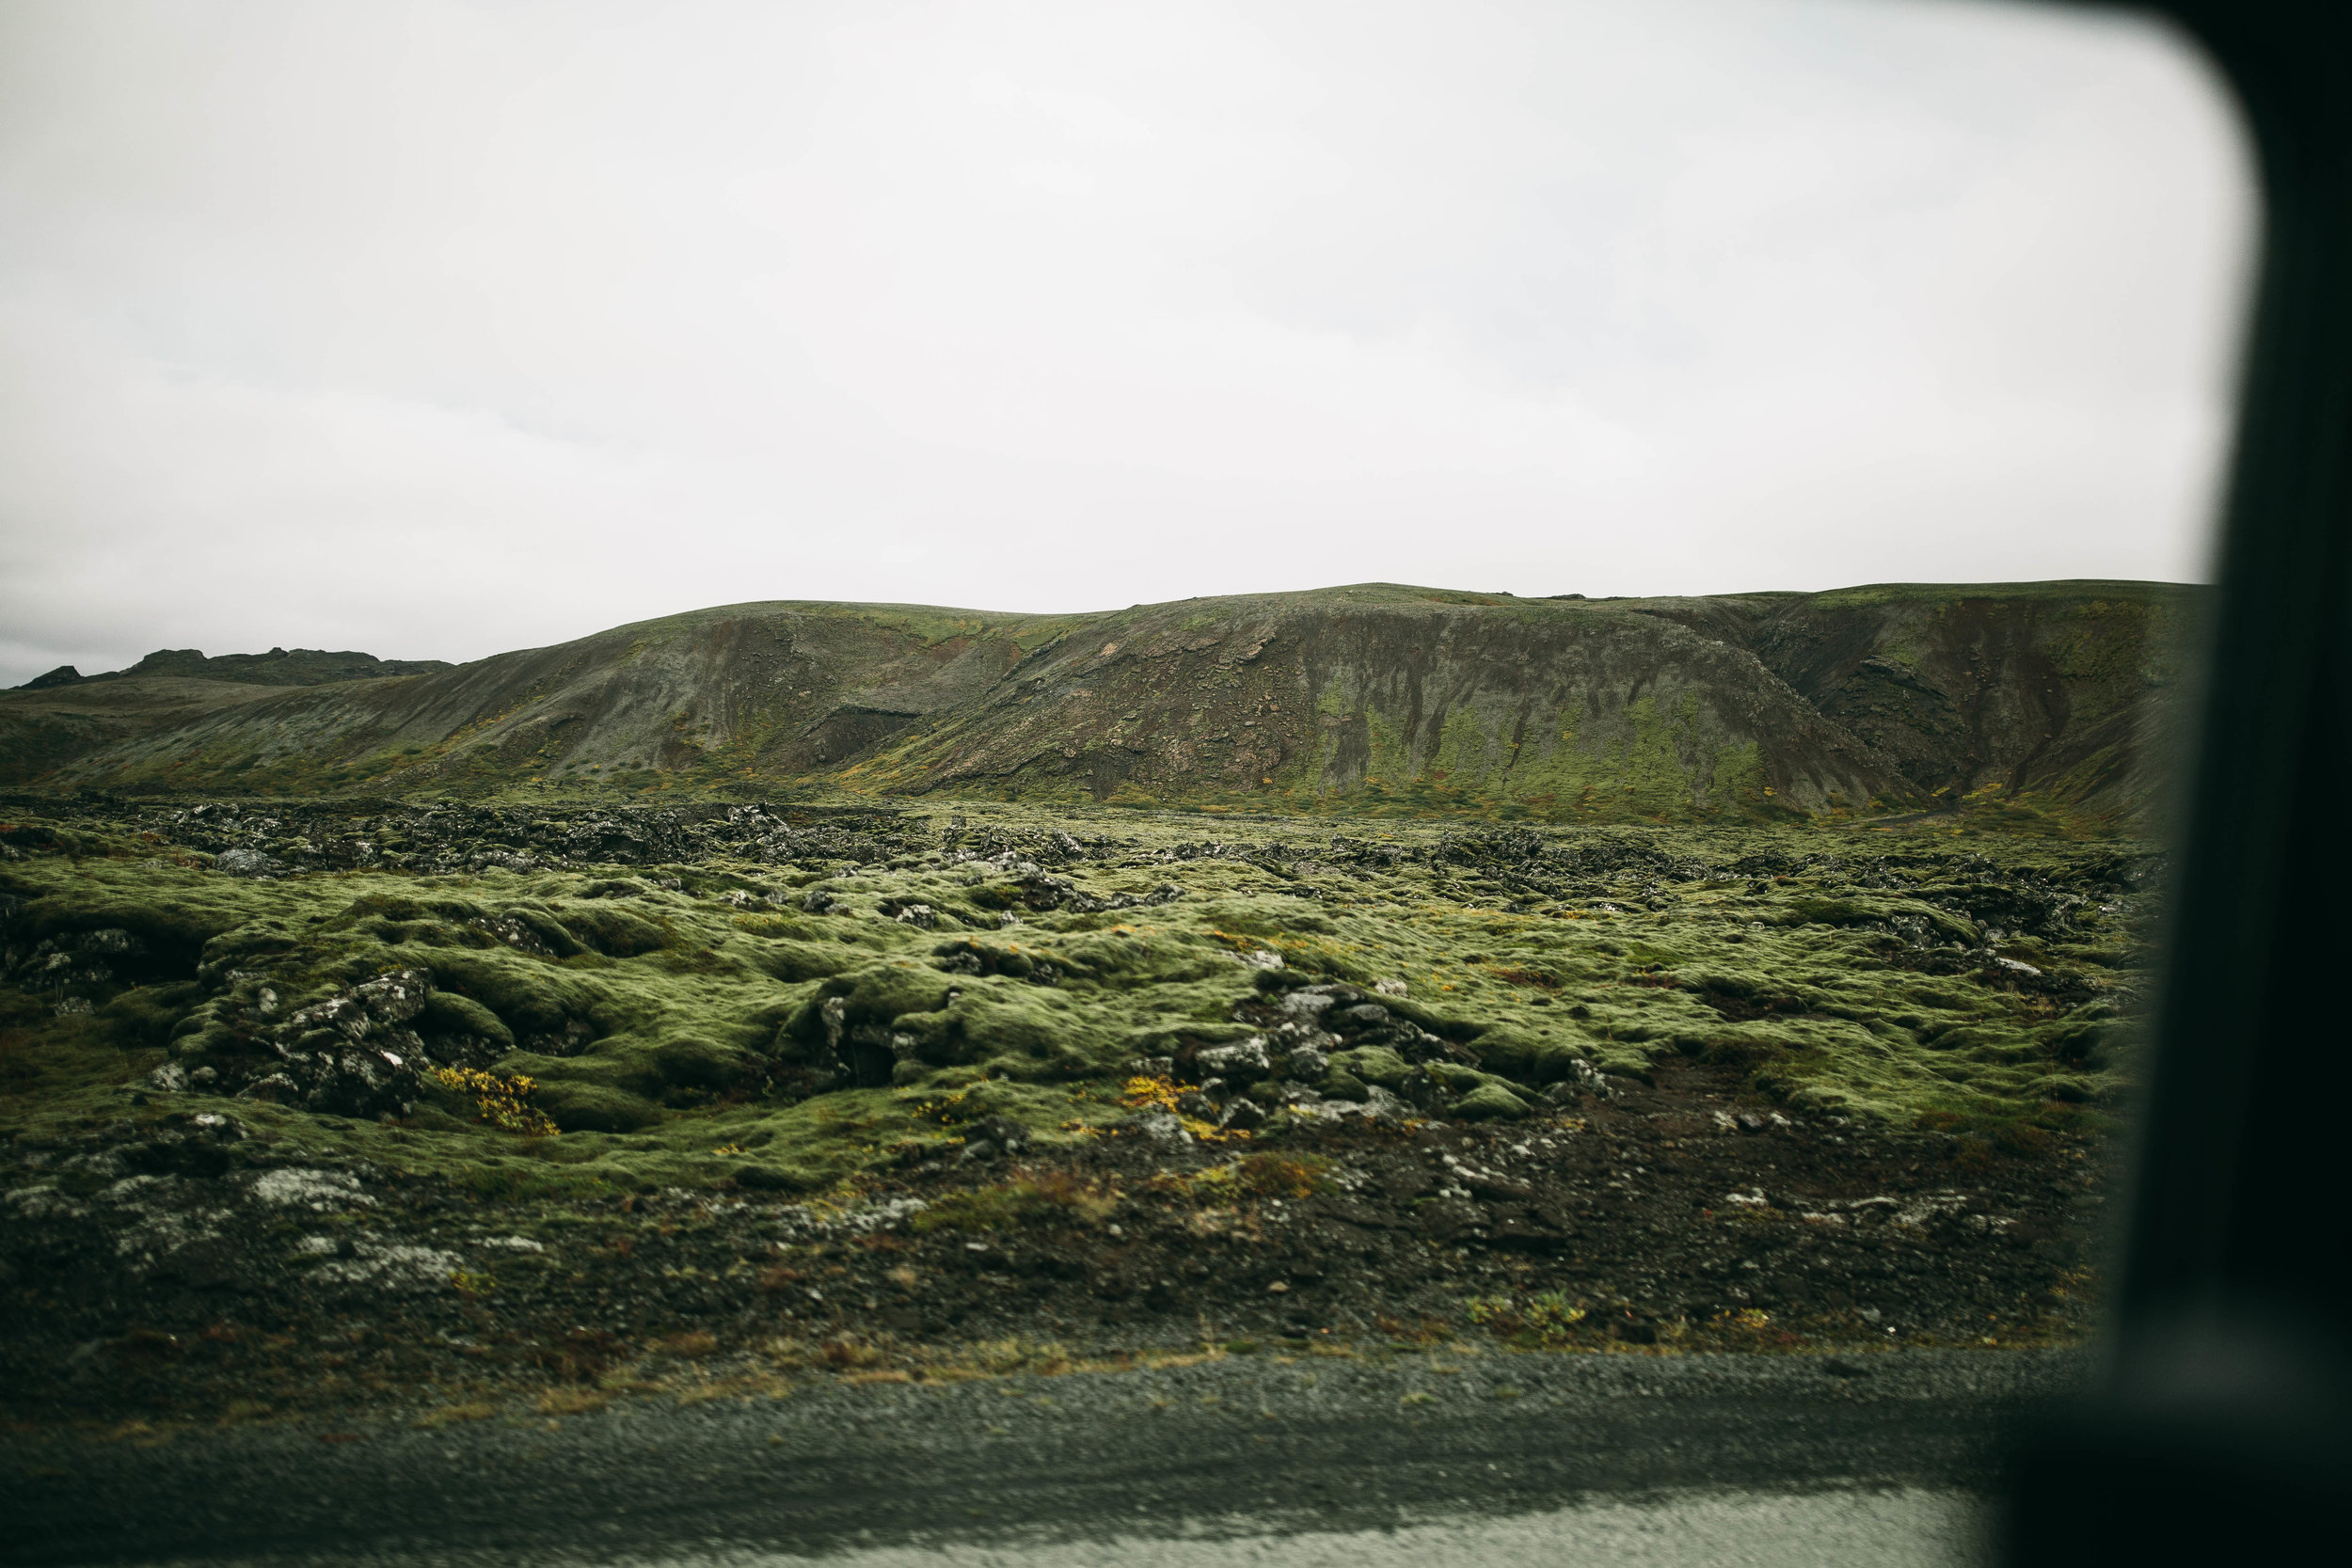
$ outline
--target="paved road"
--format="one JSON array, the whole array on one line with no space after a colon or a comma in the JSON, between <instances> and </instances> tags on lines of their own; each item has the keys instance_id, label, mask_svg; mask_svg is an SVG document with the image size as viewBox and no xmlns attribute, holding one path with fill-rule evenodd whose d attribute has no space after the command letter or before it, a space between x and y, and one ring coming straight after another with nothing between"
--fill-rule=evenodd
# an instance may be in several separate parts
<instances>
[{"instance_id":1,"label":"paved road","mask_svg":"<svg viewBox=\"0 0 2352 1568\"><path fill-rule=\"evenodd\" d=\"M811 1387L784 1400L680 1406L642 1401L561 1422L518 1419L448 1426L254 1426L186 1434L164 1445L0 1435L0 1494L9 1498L0 1557L10 1562L658 1562L683 1565L818 1558L868 1565L1112 1562L1197 1568L1228 1563L1777 1562L1966 1560L2003 1443L2071 1386L2080 1359L2059 1353L1905 1352L1868 1357L1869 1377L1834 1377L1814 1357L1414 1357L1381 1365L1310 1357L1289 1364L1237 1358L1188 1368L924 1386Z\"/></svg>"}]
</instances>

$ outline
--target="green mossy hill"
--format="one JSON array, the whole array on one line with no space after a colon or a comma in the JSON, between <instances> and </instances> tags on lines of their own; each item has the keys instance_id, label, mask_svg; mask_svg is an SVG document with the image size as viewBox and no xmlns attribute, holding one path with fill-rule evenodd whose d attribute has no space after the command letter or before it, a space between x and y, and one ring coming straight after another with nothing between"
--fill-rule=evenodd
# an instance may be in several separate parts
<instances>
[{"instance_id":1,"label":"green mossy hill","mask_svg":"<svg viewBox=\"0 0 2352 1568\"><path fill-rule=\"evenodd\" d=\"M1007 1117L1044 1142L1138 1132L1171 1101L1200 1135L1266 1116L1261 1140L1339 1105L1455 1119L1548 1114L1674 1056L1711 1063L1757 1103L1899 1126L2017 1126L2094 1118L2124 1085L2143 959L2137 929L2154 858L2140 850L1926 830L1475 828L1262 818L1205 838L1198 817L988 805L923 813L735 807L702 814L592 804L409 807L382 802L35 805L17 800L0 823L0 1132L29 1148L118 1121L140 1102L231 1117L272 1148L453 1173L511 1192L658 1185L819 1188L868 1167L953 1153L967 1124Z\"/></svg>"},{"instance_id":2,"label":"green mossy hill","mask_svg":"<svg viewBox=\"0 0 2352 1568\"><path fill-rule=\"evenodd\" d=\"M628 789L655 784L787 781L821 775L914 723L983 692L1073 621L913 607L770 604L710 610L613 629L561 646L506 654L438 673L287 691L229 686L200 713L169 709L194 682L154 675L0 694L0 783L262 793L451 791L482 794L548 778ZM135 695L151 689L159 710L143 719Z\"/></svg>"},{"instance_id":3,"label":"green mossy hill","mask_svg":"<svg viewBox=\"0 0 2352 1568\"><path fill-rule=\"evenodd\" d=\"M2153 808L2190 590L2153 584L2081 582L1968 587L1900 586L1696 599L1540 600L1383 584L1200 600L1061 618L891 606L769 603L698 611L430 673L280 691L162 673L0 694L0 784L246 794L717 790L758 797L790 790L1389 816L1448 816L1560 823L1756 821L1961 810L1997 813L2012 831L2130 832Z\"/></svg>"},{"instance_id":4,"label":"green mossy hill","mask_svg":"<svg viewBox=\"0 0 2352 1568\"><path fill-rule=\"evenodd\" d=\"M276 689L245 684L168 676L144 676L136 678L76 680L0 690L0 783L58 778L118 747L208 723L224 712L265 701Z\"/></svg>"}]
</instances>

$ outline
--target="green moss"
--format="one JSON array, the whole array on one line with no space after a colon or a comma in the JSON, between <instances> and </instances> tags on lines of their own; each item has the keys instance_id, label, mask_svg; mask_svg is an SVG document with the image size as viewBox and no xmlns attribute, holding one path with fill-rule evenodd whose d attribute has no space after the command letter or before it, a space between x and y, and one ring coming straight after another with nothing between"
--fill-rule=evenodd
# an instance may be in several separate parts
<instances>
[{"instance_id":1,"label":"green moss","mask_svg":"<svg viewBox=\"0 0 2352 1568\"><path fill-rule=\"evenodd\" d=\"M252 882L163 860L126 820L56 818L59 847L0 863L11 950L109 929L137 934L145 956L80 1014L58 1015L49 993L0 987L0 1133L53 1136L122 1118L133 1089L167 1060L188 1069L241 1059L266 987L280 1018L377 973L421 968L436 988L416 1029L541 1084L539 1103L563 1131L535 1140L475 1122L464 1102L429 1101L409 1126L330 1122L293 1108L169 1096L158 1105L221 1108L310 1155L423 1170L517 1169L604 1188L747 1182L818 1188L950 1132L945 1115L1009 1114L1048 1140L1125 1120L1115 1088L1136 1057L1171 1055L1261 1031L1246 1010L1301 979L1403 982L1409 994L1378 998L1399 1019L1451 1043L1423 1067L1454 1096L1528 1106L1580 1056L1607 1071L1652 1075L1698 1064L1792 1106L1909 1125L1930 1116L1991 1130L2055 1114L2095 1117L2127 1087L2136 1055L2128 998L2144 958L2134 900L2111 890L2132 849L2056 841L1771 826L1546 829L1530 857L1441 826L1322 816L1230 821L1092 806L1056 812L965 802L934 806L927 828L828 882L846 912L746 914L730 893L809 884L847 858L835 848L796 868L713 854L675 867L319 873ZM1076 833L1087 852L1053 870L1089 899L1140 898L1174 881L1175 900L1090 911L1031 907L1031 885L932 853L955 814L968 835ZM1322 1091L1343 1099L1406 1084L1416 1061L1384 1043L1337 1051ZM1975 953L1994 924L2042 976L2027 985ZM880 1053L860 1087L822 1076L850 1048ZM2063 906L2071 912L2036 934L2018 912ZM998 896L1022 924L999 930L978 895ZM941 914L929 930L891 916L918 903ZM1655 736L1674 744L1675 705L1661 705ZM1279 972L1242 961L1264 950L1282 956ZM1332 846L1333 832L1402 859Z\"/></svg>"},{"instance_id":2,"label":"green moss","mask_svg":"<svg viewBox=\"0 0 2352 1568\"><path fill-rule=\"evenodd\" d=\"M560 917L560 926L583 946L611 957L628 958L660 951L675 944L675 934L665 921L646 918L619 908L602 904L568 907Z\"/></svg>"},{"instance_id":3,"label":"green moss","mask_svg":"<svg viewBox=\"0 0 2352 1568\"><path fill-rule=\"evenodd\" d=\"M1369 1090L1365 1082L1344 1068L1334 1067L1315 1087L1327 1099L1361 1103L1369 1100Z\"/></svg>"},{"instance_id":4,"label":"green moss","mask_svg":"<svg viewBox=\"0 0 2352 1568\"><path fill-rule=\"evenodd\" d=\"M621 1088L568 1078L543 1080L535 1102L563 1132L634 1132L658 1121L662 1112L652 1101Z\"/></svg>"},{"instance_id":5,"label":"green moss","mask_svg":"<svg viewBox=\"0 0 2352 1568\"><path fill-rule=\"evenodd\" d=\"M494 1011L474 999L447 989L434 991L427 1000L420 1026L437 1035L474 1037L484 1040L489 1048L501 1053L514 1050L515 1042L511 1029Z\"/></svg>"},{"instance_id":6,"label":"green moss","mask_svg":"<svg viewBox=\"0 0 2352 1568\"><path fill-rule=\"evenodd\" d=\"M1403 1083L1412 1070L1410 1065L1392 1049L1386 1047L1364 1047L1334 1053L1330 1058L1334 1069L1349 1075L1362 1084L1392 1088Z\"/></svg>"},{"instance_id":7,"label":"green moss","mask_svg":"<svg viewBox=\"0 0 2352 1568\"><path fill-rule=\"evenodd\" d=\"M1002 1231L1063 1216L1070 1203L1030 1182L1024 1181L952 1194L915 1216L910 1227L919 1232L952 1231L976 1232Z\"/></svg>"},{"instance_id":8,"label":"green moss","mask_svg":"<svg viewBox=\"0 0 2352 1568\"><path fill-rule=\"evenodd\" d=\"M1499 1083L1488 1083L1468 1093L1454 1106L1452 1114L1458 1118L1468 1120L1508 1120L1524 1119L1530 1113L1528 1103Z\"/></svg>"},{"instance_id":9,"label":"green moss","mask_svg":"<svg viewBox=\"0 0 2352 1568\"><path fill-rule=\"evenodd\" d=\"M1591 1056L1593 1043L1580 1033L1551 1030L1527 1024L1504 1023L1481 1031L1474 1047L1482 1065L1493 1071L1530 1085L1549 1085L1569 1076L1571 1061Z\"/></svg>"}]
</instances>

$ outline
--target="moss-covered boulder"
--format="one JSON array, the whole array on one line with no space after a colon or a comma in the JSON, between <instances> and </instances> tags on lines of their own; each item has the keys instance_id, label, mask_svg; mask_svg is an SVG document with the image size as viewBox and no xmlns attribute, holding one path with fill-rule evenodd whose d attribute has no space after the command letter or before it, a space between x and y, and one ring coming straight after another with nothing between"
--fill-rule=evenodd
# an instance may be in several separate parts
<instances>
[{"instance_id":1,"label":"moss-covered boulder","mask_svg":"<svg viewBox=\"0 0 2352 1568\"><path fill-rule=\"evenodd\" d=\"M1393 1088L1404 1082L1413 1069L1394 1049L1384 1046L1366 1046L1334 1053L1330 1058L1331 1068L1365 1084Z\"/></svg>"},{"instance_id":2,"label":"moss-covered boulder","mask_svg":"<svg viewBox=\"0 0 2352 1568\"><path fill-rule=\"evenodd\" d=\"M697 1037L686 1036L666 1040L653 1052L653 1064L661 1080L673 1086L723 1092L743 1082L755 1069L755 1059L746 1053Z\"/></svg>"},{"instance_id":3,"label":"moss-covered boulder","mask_svg":"<svg viewBox=\"0 0 2352 1568\"><path fill-rule=\"evenodd\" d=\"M1530 1115L1530 1108L1525 1101L1499 1082L1488 1082L1465 1096L1453 1106L1451 1114L1459 1119L1478 1121L1521 1119Z\"/></svg>"},{"instance_id":4,"label":"moss-covered boulder","mask_svg":"<svg viewBox=\"0 0 2352 1568\"><path fill-rule=\"evenodd\" d=\"M1370 1100L1369 1089L1364 1082L1344 1069L1333 1067L1315 1087L1326 1099L1338 1100L1360 1103Z\"/></svg>"},{"instance_id":5,"label":"moss-covered boulder","mask_svg":"<svg viewBox=\"0 0 2352 1568\"><path fill-rule=\"evenodd\" d=\"M563 1132L632 1132L652 1125L662 1116L660 1108L644 1097L617 1088L573 1080L541 1082L534 1101Z\"/></svg>"},{"instance_id":6,"label":"moss-covered boulder","mask_svg":"<svg viewBox=\"0 0 2352 1568\"><path fill-rule=\"evenodd\" d=\"M474 998L438 990L428 996L414 1024L419 1034L426 1039L429 1048L439 1039L477 1040L501 1055L512 1052L516 1044L511 1028L494 1012Z\"/></svg>"},{"instance_id":7,"label":"moss-covered boulder","mask_svg":"<svg viewBox=\"0 0 2352 1568\"><path fill-rule=\"evenodd\" d=\"M1595 1046L1588 1037L1572 1028L1542 1029L1521 1025L1503 1024L1482 1031L1472 1048L1484 1068L1522 1084L1543 1085L1572 1076L1574 1061L1590 1058Z\"/></svg>"},{"instance_id":8,"label":"moss-covered boulder","mask_svg":"<svg viewBox=\"0 0 2352 1568\"><path fill-rule=\"evenodd\" d=\"M564 1034L575 1020L585 1021L595 1010L595 999L558 966L516 953L436 950L428 958L435 990L471 998L501 1019L517 1040L532 1036Z\"/></svg>"},{"instance_id":9,"label":"moss-covered boulder","mask_svg":"<svg viewBox=\"0 0 2352 1568\"><path fill-rule=\"evenodd\" d=\"M580 944L611 957L627 958L658 951L673 944L675 938L667 923L647 918L628 910L601 902L564 909L560 918L563 926Z\"/></svg>"}]
</instances>

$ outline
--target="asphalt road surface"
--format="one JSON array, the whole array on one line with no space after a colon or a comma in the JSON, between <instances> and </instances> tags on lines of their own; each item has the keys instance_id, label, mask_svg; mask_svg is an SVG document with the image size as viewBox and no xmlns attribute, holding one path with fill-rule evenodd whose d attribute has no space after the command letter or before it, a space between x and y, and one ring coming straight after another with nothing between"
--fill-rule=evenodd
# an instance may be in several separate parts
<instances>
[{"instance_id":1,"label":"asphalt road surface","mask_svg":"<svg viewBox=\"0 0 2352 1568\"><path fill-rule=\"evenodd\" d=\"M274 1423L184 1431L161 1445L26 1430L0 1434L0 1560L32 1563L571 1563L747 1564L818 1560L865 1567L1289 1564L1957 1563L1981 1556L1988 1512L1981 1500L2012 1437L2067 1394L2084 1365L2076 1353L1911 1351L1827 1362L1819 1357L1416 1355L1387 1362L1235 1357L1192 1367L930 1385L811 1386L779 1401L627 1402L569 1420L520 1416L450 1425Z\"/></svg>"}]
</instances>

